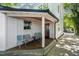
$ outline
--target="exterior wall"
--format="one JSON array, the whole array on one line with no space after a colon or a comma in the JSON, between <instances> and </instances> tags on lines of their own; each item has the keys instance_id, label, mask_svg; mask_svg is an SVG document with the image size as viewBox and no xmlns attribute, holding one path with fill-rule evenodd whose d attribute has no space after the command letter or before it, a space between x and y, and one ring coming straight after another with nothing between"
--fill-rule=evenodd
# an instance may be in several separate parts
<instances>
[{"instance_id":1,"label":"exterior wall","mask_svg":"<svg viewBox=\"0 0 79 59\"><path fill-rule=\"evenodd\" d=\"M49 3L48 6L49 10L57 17L59 18L59 3Z\"/></svg>"},{"instance_id":2,"label":"exterior wall","mask_svg":"<svg viewBox=\"0 0 79 59\"><path fill-rule=\"evenodd\" d=\"M54 24L52 23L51 22L49 28L50 32L50 36L49 34L50 38L54 38Z\"/></svg>"},{"instance_id":3,"label":"exterior wall","mask_svg":"<svg viewBox=\"0 0 79 59\"><path fill-rule=\"evenodd\" d=\"M31 19L33 18L29 19L31 18L27 18L24 20L28 20L32 22L31 29L24 30L23 26L24 28L24 21L20 19L18 19L17 26L17 32L18 36L20 34L24 35L22 34L31 34L29 35L33 36L35 32L42 32L42 31L41 27L42 29L41 25L41 21L40 21L37 19Z\"/></svg>"},{"instance_id":4,"label":"exterior wall","mask_svg":"<svg viewBox=\"0 0 79 59\"><path fill-rule=\"evenodd\" d=\"M57 38L63 34L63 14L64 16L63 12L64 14L63 8L63 4L59 3L50 3L52 4L48 4L49 9L59 20L58 24L57 22L56 25L56 38ZM53 7L52 8L52 6L53 6Z\"/></svg>"},{"instance_id":5,"label":"exterior wall","mask_svg":"<svg viewBox=\"0 0 79 59\"><path fill-rule=\"evenodd\" d=\"M4 14L0 13L0 51L4 51L6 48L6 16Z\"/></svg>"},{"instance_id":6,"label":"exterior wall","mask_svg":"<svg viewBox=\"0 0 79 59\"><path fill-rule=\"evenodd\" d=\"M64 15L63 17L64 13L63 8L63 4L59 4L59 21L56 25L56 38L60 37L63 33L64 29L63 28L64 23L63 25L64 17L63 19Z\"/></svg>"},{"instance_id":7,"label":"exterior wall","mask_svg":"<svg viewBox=\"0 0 79 59\"><path fill-rule=\"evenodd\" d=\"M7 34L6 45L6 49L8 49L16 46L17 39L16 35L17 37L17 20L15 18L7 17Z\"/></svg>"},{"instance_id":8,"label":"exterior wall","mask_svg":"<svg viewBox=\"0 0 79 59\"><path fill-rule=\"evenodd\" d=\"M41 22L36 19L37 20L33 19L27 19L27 18L24 20L31 20L32 22L32 24L31 29L27 30L24 30L24 23L23 19L16 18L8 17L7 20L7 39L6 42L7 42L6 46L7 44L6 49L14 48L13 47L17 46L17 35L30 34L32 36L33 36L35 32L41 32Z\"/></svg>"}]
</instances>

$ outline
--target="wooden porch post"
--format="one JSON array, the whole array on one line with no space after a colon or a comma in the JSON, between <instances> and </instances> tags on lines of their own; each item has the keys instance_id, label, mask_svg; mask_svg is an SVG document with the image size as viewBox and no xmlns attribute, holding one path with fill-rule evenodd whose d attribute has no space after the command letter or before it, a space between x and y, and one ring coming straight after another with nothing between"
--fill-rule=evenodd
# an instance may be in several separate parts
<instances>
[{"instance_id":1,"label":"wooden porch post","mask_svg":"<svg viewBox=\"0 0 79 59\"><path fill-rule=\"evenodd\" d=\"M42 17L42 47L45 47L45 17Z\"/></svg>"}]
</instances>

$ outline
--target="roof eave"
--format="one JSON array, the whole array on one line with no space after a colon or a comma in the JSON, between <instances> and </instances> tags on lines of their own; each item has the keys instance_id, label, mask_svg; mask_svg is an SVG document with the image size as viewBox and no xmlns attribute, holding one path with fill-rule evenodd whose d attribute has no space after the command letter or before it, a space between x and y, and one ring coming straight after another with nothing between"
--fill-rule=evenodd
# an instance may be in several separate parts
<instances>
[{"instance_id":1,"label":"roof eave","mask_svg":"<svg viewBox=\"0 0 79 59\"><path fill-rule=\"evenodd\" d=\"M45 10L31 9L18 9L9 7L1 6L4 8L0 8L0 10L7 11L22 11L27 12L25 11L30 12L42 12L46 13L46 12L56 19L58 23L59 20L49 9Z\"/></svg>"}]
</instances>

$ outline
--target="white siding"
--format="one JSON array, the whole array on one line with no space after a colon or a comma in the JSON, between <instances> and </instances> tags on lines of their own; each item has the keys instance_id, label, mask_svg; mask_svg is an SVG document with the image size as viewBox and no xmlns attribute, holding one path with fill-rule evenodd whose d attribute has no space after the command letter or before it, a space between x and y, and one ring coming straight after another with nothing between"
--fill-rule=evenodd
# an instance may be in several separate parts
<instances>
[{"instance_id":1,"label":"white siding","mask_svg":"<svg viewBox=\"0 0 79 59\"><path fill-rule=\"evenodd\" d=\"M42 31L41 26L41 22L37 19L30 19L26 18L25 20L31 20L32 23L31 28L31 29L24 30L24 21L20 19L16 19L18 20L17 25L17 33L18 35L23 34L21 35L26 34L31 34L29 35L33 36L35 32L41 32Z\"/></svg>"},{"instance_id":2,"label":"white siding","mask_svg":"<svg viewBox=\"0 0 79 59\"><path fill-rule=\"evenodd\" d=\"M7 41L6 48L8 49L12 48L16 46L17 46L17 35L30 34L32 36L33 36L35 32L41 32L42 31L41 28L41 22L37 20L32 19L28 19L26 18L25 20L29 20L33 21L32 22L32 24L31 29L27 30L24 30L24 21L23 23L24 20L22 19L15 18L9 17L7 19L7 38L6 43Z\"/></svg>"},{"instance_id":3,"label":"white siding","mask_svg":"<svg viewBox=\"0 0 79 59\"><path fill-rule=\"evenodd\" d=\"M7 49L8 49L16 46L16 42L17 38L16 40L17 36L16 38L17 34L17 20L15 18L7 17L7 38L6 43L7 41L6 48Z\"/></svg>"},{"instance_id":4,"label":"white siding","mask_svg":"<svg viewBox=\"0 0 79 59\"><path fill-rule=\"evenodd\" d=\"M0 51L4 51L6 48L6 16L4 14L0 13Z\"/></svg>"},{"instance_id":5,"label":"white siding","mask_svg":"<svg viewBox=\"0 0 79 59\"><path fill-rule=\"evenodd\" d=\"M59 17L59 21L56 25L56 38L57 38L63 34L63 25L64 15L63 4L59 4L59 10L60 8Z\"/></svg>"},{"instance_id":6,"label":"white siding","mask_svg":"<svg viewBox=\"0 0 79 59\"><path fill-rule=\"evenodd\" d=\"M50 36L49 34L50 38L54 38L54 23L50 23L49 29L50 31Z\"/></svg>"},{"instance_id":7,"label":"white siding","mask_svg":"<svg viewBox=\"0 0 79 59\"><path fill-rule=\"evenodd\" d=\"M64 16L63 12L64 14L63 8L63 4L59 3L50 3L52 4L48 4L49 9L59 20L58 24L57 22L56 25L56 38L57 38L63 34L63 14ZM59 8L59 9L58 10L58 8Z\"/></svg>"},{"instance_id":8,"label":"white siding","mask_svg":"<svg viewBox=\"0 0 79 59\"><path fill-rule=\"evenodd\" d=\"M48 7L51 12L57 17L59 18L59 12L58 11L59 3L51 3L47 5L49 6Z\"/></svg>"}]
</instances>

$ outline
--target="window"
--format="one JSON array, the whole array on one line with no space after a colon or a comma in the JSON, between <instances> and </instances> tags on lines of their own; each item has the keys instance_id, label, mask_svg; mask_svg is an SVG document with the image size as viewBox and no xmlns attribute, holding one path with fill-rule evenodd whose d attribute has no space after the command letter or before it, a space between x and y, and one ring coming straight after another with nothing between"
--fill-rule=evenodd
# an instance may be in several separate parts
<instances>
[{"instance_id":1,"label":"window","mask_svg":"<svg viewBox=\"0 0 79 59\"><path fill-rule=\"evenodd\" d=\"M31 29L31 21L24 21L24 30L29 29Z\"/></svg>"}]
</instances>

